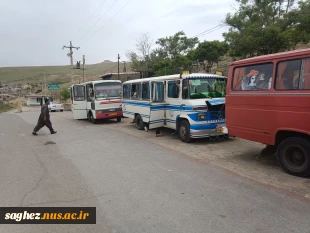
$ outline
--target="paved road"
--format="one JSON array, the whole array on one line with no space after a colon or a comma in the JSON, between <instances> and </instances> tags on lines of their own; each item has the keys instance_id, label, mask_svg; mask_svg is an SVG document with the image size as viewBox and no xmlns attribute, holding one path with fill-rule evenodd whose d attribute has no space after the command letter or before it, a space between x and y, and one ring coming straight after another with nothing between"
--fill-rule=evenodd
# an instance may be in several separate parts
<instances>
[{"instance_id":1,"label":"paved road","mask_svg":"<svg viewBox=\"0 0 310 233\"><path fill-rule=\"evenodd\" d=\"M97 206L97 225L1 225L0 232L35 232L98 232L102 233L123 232L138 233L143 232L166 233L206 233L224 233L229 232L243 233L267 232L296 233L310 232L310 205L249 181L217 169L151 143L123 133L84 122L65 119L53 114L52 118L55 128L60 133L56 135L50 135L47 129L42 129L37 137L30 135L39 113L31 112L0 114L0 206ZM56 142L56 144L43 145L48 141Z\"/></svg>"}]
</instances>

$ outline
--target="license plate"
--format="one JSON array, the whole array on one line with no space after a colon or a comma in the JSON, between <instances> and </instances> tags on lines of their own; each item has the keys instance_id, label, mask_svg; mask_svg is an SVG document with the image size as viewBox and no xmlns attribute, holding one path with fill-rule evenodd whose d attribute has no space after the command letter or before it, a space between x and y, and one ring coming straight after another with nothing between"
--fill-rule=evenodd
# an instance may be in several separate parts
<instances>
[{"instance_id":1,"label":"license plate","mask_svg":"<svg viewBox=\"0 0 310 233\"><path fill-rule=\"evenodd\" d=\"M112 112L116 110L115 109L111 109L108 111Z\"/></svg>"},{"instance_id":2,"label":"license plate","mask_svg":"<svg viewBox=\"0 0 310 233\"><path fill-rule=\"evenodd\" d=\"M117 115L117 113L110 113L110 117L111 116Z\"/></svg>"}]
</instances>

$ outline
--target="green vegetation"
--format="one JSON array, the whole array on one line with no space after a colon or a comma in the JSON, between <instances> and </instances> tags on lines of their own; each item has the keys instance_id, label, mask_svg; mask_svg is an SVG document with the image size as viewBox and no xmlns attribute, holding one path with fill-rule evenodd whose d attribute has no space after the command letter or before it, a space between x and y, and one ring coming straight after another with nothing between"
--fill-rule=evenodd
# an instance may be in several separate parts
<instances>
[{"instance_id":1,"label":"green vegetation","mask_svg":"<svg viewBox=\"0 0 310 233\"><path fill-rule=\"evenodd\" d=\"M252 1L248 0L242 0L237 2L239 3L239 10L234 14L227 14L226 20L226 24L230 26L229 32L224 33L224 37L229 46L229 55L235 57L240 57L244 58L280 52L282 51L294 49L299 42L308 43L310 39L310 0L300 1L296 7L295 0L256 0Z\"/></svg>"},{"instance_id":2,"label":"green vegetation","mask_svg":"<svg viewBox=\"0 0 310 233\"><path fill-rule=\"evenodd\" d=\"M228 66L230 62L234 60L295 49L296 45L309 43L310 39L310 0L299 1L298 3L294 0L235 0L239 6L237 10L234 14L228 13L226 17L225 24L229 26L228 32L223 34L224 41L199 41L198 38L188 38L183 31L177 33L172 36L160 38L156 41L157 49L151 50L153 44L151 38L144 33L137 41L137 52L129 52L128 57L132 63L132 69L143 73L145 77L174 74L186 70L192 71L198 63L202 69L209 73L215 70L214 64L217 64L216 68L220 71L224 71L224 75L227 75Z\"/></svg>"},{"instance_id":3,"label":"green vegetation","mask_svg":"<svg viewBox=\"0 0 310 233\"><path fill-rule=\"evenodd\" d=\"M10 105L5 103L1 100L0 101L0 113L6 112L11 110L14 108Z\"/></svg>"},{"instance_id":4,"label":"green vegetation","mask_svg":"<svg viewBox=\"0 0 310 233\"><path fill-rule=\"evenodd\" d=\"M70 97L70 93L67 87L63 87L60 92L60 95L63 100L68 100Z\"/></svg>"},{"instance_id":5,"label":"green vegetation","mask_svg":"<svg viewBox=\"0 0 310 233\"><path fill-rule=\"evenodd\" d=\"M6 84L11 83L18 84L22 85L30 83L36 83L40 85L44 84L44 74L45 72L46 81L49 83L61 83L59 84L67 83L71 81L71 71L70 66L40 66L36 67L6 67L0 68L0 82ZM86 76L98 76L108 72L117 72L117 62L105 62L100 64L88 65L86 67ZM74 75L82 76L82 70L78 70L74 69Z\"/></svg>"}]
</instances>

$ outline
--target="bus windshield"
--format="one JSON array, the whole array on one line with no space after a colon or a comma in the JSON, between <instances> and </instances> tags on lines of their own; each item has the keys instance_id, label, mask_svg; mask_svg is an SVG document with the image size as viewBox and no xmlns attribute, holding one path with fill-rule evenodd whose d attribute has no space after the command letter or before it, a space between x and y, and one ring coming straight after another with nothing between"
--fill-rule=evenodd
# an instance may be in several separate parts
<instances>
[{"instance_id":1,"label":"bus windshield","mask_svg":"<svg viewBox=\"0 0 310 233\"><path fill-rule=\"evenodd\" d=\"M96 100L105 99L117 98L121 98L121 83L117 82L107 82L105 83L99 83L94 85Z\"/></svg>"},{"instance_id":2,"label":"bus windshield","mask_svg":"<svg viewBox=\"0 0 310 233\"><path fill-rule=\"evenodd\" d=\"M190 99L212 98L223 97L225 97L226 93L226 89L227 79L212 78L208 79L202 78L204 79L190 79L189 82L189 87Z\"/></svg>"}]
</instances>

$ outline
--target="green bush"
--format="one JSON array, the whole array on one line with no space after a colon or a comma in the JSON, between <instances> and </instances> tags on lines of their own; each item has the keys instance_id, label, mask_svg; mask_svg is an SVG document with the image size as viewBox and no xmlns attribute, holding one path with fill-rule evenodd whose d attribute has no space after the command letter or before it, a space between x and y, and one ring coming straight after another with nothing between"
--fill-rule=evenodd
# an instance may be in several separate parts
<instances>
[{"instance_id":1,"label":"green bush","mask_svg":"<svg viewBox=\"0 0 310 233\"><path fill-rule=\"evenodd\" d=\"M68 89L69 88L65 88L65 87L61 89L60 94L60 95L63 100L66 100L70 98L70 93Z\"/></svg>"}]
</instances>

